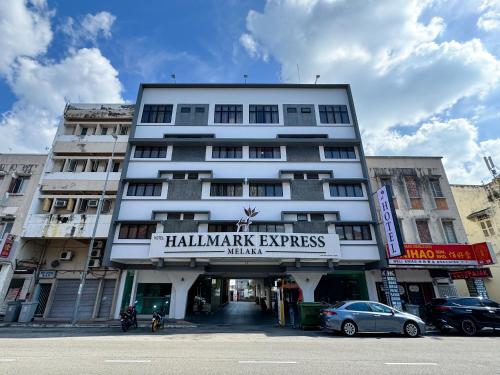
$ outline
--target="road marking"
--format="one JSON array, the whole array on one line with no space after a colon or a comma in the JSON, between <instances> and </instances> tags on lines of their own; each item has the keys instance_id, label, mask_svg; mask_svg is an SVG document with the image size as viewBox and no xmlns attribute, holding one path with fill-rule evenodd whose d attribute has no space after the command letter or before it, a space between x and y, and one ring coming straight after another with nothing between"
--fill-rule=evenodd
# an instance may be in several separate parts
<instances>
[{"instance_id":1,"label":"road marking","mask_svg":"<svg viewBox=\"0 0 500 375\"><path fill-rule=\"evenodd\" d=\"M243 361L238 361L238 363L243 364L295 364L298 362L294 361L268 361L264 360L260 361L254 360L241 360Z\"/></svg>"},{"instance_id":2,"label":"road marking","mask_svg":"<svg viewBox=\"0 0 500 375\"><path fill-rule=\"evenodd\" d=\"M16 361L16 359L8 358L0 358L0 362L12 362Z\"/></svg>"},{"instance_id":3,"label":"road marking","mask_svg":"<svg viewBox=\"0 0 500 375\"><path fill-rule=\"evenodd\" d=\"M149 363L152 361L150 360L143 360L121 359L117 359L115 360L106 360L103 362L110 363Z\"/></svg>"},{"instance_id":4,"label":"road marking","mask_svg":"<svg viewBox=\"0 0 500 375\"><path fill-rule=\"evenodd\" d=\"M435 363L385 363L385 365L401 365L418 366L436 366L439 364Z\"/></svg>"}]
</instances>

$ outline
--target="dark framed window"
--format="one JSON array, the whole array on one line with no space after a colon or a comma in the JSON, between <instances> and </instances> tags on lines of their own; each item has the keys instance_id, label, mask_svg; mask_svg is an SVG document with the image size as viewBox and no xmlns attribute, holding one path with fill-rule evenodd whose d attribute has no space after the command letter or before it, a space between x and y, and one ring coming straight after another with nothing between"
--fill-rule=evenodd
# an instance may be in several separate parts
<instances>
[{"instance_id":1,"label":"dark framed window","mask_svg":"<svg viewBox=\"0 0 500 375\"><path fill-rule=\"evenodd\" d=\"M301 107L301 113L311 113L311 108L307 107Z\"/></svg>"},{"instance_id":2,"label":"dark framed window","mask_svg":"<svg viewBox=\"0 0 500 375\"><path fill-rule=\"evenodd\" d=\"M342 184L330 183L330 197L363 197L363 192L361 184Z\"/></svg>"},{"instance_id":3,"label":"dark framed window","mask_svg":"<svg viewBox=\"0 0 500 375\"><path fill-rule=\"evenodd\" d=\"M13 177L10 184L8 189L8 193L15 194L19 194L23 192L24 184L25 186L25 181L29 179L29 177Z\"/></svg>"},{"instance_id":4,"label":"dark framed window","mask_svg":"<svg viewBox=\"0 0 500 375\"><path fill-rule=\"evenodd\" d=\"M440 184L439 179L431 179L430 182L432 193L435 198L442 198L444 197Z\"/></svg>"},{"instance_id":5,"label":"dark framed window","mask_svg":"<svg viewBox=\"0 0 500 375\"><path fill-rule=\"evenodd\" d=\"M279 123L278 105L250 105L249 110L249 123Z\"/></svg>"},{"instance_id":6,"label":"dark framed window","mask_svg":"<svg viewBox=\"0 0 500 375\"><path fill-rule=\"evenodd\" d=\"M205 108L203 107L195 107L195 113L205 113Z\"/></svg>"},{"instance_id":7,"label":"dark framed window","mask_svg":"<svg viewBox=\"0 0 500 375\"><path fill-rule=\"evenodd\" d=\"M308 215L305 213L298 213L297 216L297 221L308 221Z\"/></svg>"},{"instance_id":8,"label":"dark framed window","mask_svg":"<svg viewBox=\"0 0 500 375\"><path fill-rule=\"evenodd\" d=\"M294 173L293 176L294 180L303 180L304 178L304 174L302 173Z\"/></svg>"},{"instance_id":9,"label":"dark framed window","mask_svg":"<svg viewBox=\"0 0 500 375\"><path fill-rule=\"evenodd\" d=\"M140 146L136 146L134 156L136 158L166 158L167 152L167 147L156 147Z\"/></svg>"},{"instance_id":10,"label":"dark framed window","mask_svg":"<svg viewBox=\"0 0 500 375\"><path fill-rule=\"evenodd\" d=\"M215 224L209 224L208 227L208 232L235 232L237 231L236 224L232 223L219 223Z\"/></svg>"},{"instance_id":11,"label":"dark framed window","mask_svg":"<svg viewBox=\"0 0 500 375\"><path fill-rule=\"evenodd\" d=\"M242 157L242 147L234 147L218 146L214 146L212 149L212 158L233 159L241 159Z\"/></svg>"},{"instance_id":12,"label":"dark framed window","mask_svg":"<svg viewBox=\"0 0 500 375\"><path fill-rule=\"evenodd\" d=\"M417 230L419 237L421 243L432 243L432 239L429 227L428 222L427 220L417 220L416 222Z\"/></svg>"},{"instance_id":13,"label":"dark framed window","mask_svg":"<svg viewBox=\"0 0 500 375\"><path fill-rule=\"evenodd\" d=\"M372 240L371 230L369 225L347 225L337 224L335 227L336 232L339 236L339 240Z\"/></svg>"},{"instance_id":14,"label":"dark framed window","mask_svg":"<svg viewBox=\"0 0 500 375\"><path fill-rule=\"evenodd\" d=\"M192 213L184 213L183 216L183 220L194 220L194 218L195 214L191 212Z\"/></svg>"},{"instance_id":15,"label":"dark framed window","mask_svg":"<svg viewBox=\"0 0 500 375\"><path fill-rule=\"evenodd\" d=\"M287 109L287 113L297 113L297 108L293 107L288 107Z\"/></svg>"},{"instance_id":16,"label":"dark framed window","mask_svg":"<svg viewBox=\"0 0 500 375\"><path fill-rule=\"evenodd\" d=\"M181 111L179 112L184 113L191 113L191 108L189 107L181 107Z\"/></svg>"},{"instance_id":17,"label":"dark framed window","mask_svg":"<svg viewBox=\"0 0 500 375\"><path fill-rule=\"evenodd\" d=\"M324 147L324 150L325 158L330 159L356 159L356 156L354 147Z\"/></svg>"},{"instance_id":18,"label":"dark framed window","mask_svg":"<svg viewBox=\"0 0 500 375\"><path fill-rule=\"evenodd\" d=\"M324 221L324 214L320 213L311 213L310 216L310 220L313 221Z\"/></svg>"},{"instance_id":19,"label":"dark framed window","mask_svg":"<svg viewBox=\"0 0 500 375\"><path fill-rule=\"evenodd\" d=\"M350 124L349 117L347 107L346 105L319 105L319 109L320 119L321 123L344 124Z\"/></svg>"},{"instance_id":20,"label":"dark framed window","mask_svg":"<svg viewBox=\"0 0 500 375\"><path fill-rule=\"evenodd\" d=\"M306 176L308 180L315 180L319 179L319 174L317 173L307 173Z\"/></svg>"},{"instance_id":21,"label":"dark framed window","mask_svg":"<svg viewBox=\"0 0 500 375\"><path fill-rule=\"evenodd\" d=\"M215 105L214 123L243 123L243 105Z\"/></svg>"},{"instance_id":22,"label":"dark framed window","mask_svg":"<svg viewBox=\"0 0 500 375\"><path fill-rule=\"evenodd\" d=\"M172 118L173 105L144 105L142 114L141 123L170 123Z\"/></svg>"},{"instance_id":23,"label":"dark framed window","mask_svg":"<svg viewBox=\"0 0 500 375\"><path fill-rule=\"evenodd\" d=\"M281 158L281 151L280 147L250 147L249 153L249 157L252 159L277 159Z\"/></svg>"},{"instance_id":24,"label":"dark framed window","mask_svg":"<svg viewBox=\"0 0 500 375\"><path fill-rule=\"evenodd\" d=\"M239 196L243 196L243 185L240 183L232 184L234 183L211 183L210 190L210 196L220 196L224 197Z\"/></svg>"},{"instance_id":25,"label":"dark framed window","mask_svg":"<svg viewBox=\"0 0 500 375\"><path fill-rule=\"evenodd\" d=\"M167 215L167 220L181 220L181 213L179 212L169 212Z\"/></svg>"},{"instance_id":26,"label":"dark framed window","mask_svg":"<svg viewBox=\"0 0 500 375\"><path fill-rule=\"evenodd\" d=\"M180 173L173 173L173 179L183 179L181 180L185 179L186 175L186 174L182 172Z\"/></svg>"},{"instance_id":27,"label":"dark framed window","mask_svg":"<svg viewBox=\"0 0 500 375\"><path fill-rule=\"evenodd\" d=\"M456 243L458 242L454 228L453 221L443 221L442 223L445 234L446 239L448 243Z\"/></svg>"},{"instance_id":28,"label":"dark framed window","mask_svg":"<svg viewBox=\"0 0 500 375\"><path fill-rule=\"evenodd\" d=\"M273 184L263 184L251 183L249 191L251 197L270 197L279 196L279 197L283 196L283 189L281 183Z\"/></svg>"},{"instance_id":29,"label":"dark framed window","mask_svg":"<svg viewBox=\"0 0 500 375\"><path fill-rule=\"evenodd\" d=\"M127 191L127 196L161 196L162 187L162 183L129 183Z\"/></svg>"},{"instance_id":30,"label":"dark framed window","mask_svg":"<svg viewBox=\"0 0 500 375\"><path fill-rule=\"evenodd\" d=\"M150 239L152 235L156 230L156 224L120 224L119 239Z\"/></svg>"},{"instance_id":31,"label":"dark framed window","mask_svg":"<svg viewBox=\"0 0 500 375\"><path fill-rule=\"evenodd\" d=\"M285 232L285 228L284 224L256 223L250 225L249 231L252 232L272 232L281 233Z\"/></svg>"}]
</instances>

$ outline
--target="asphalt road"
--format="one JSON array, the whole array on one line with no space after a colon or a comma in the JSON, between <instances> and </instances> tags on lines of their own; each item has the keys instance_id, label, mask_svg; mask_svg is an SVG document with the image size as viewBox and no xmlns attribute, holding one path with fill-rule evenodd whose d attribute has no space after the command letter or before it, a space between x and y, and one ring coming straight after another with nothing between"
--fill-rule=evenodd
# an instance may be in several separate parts
<instances>
[{"instance_id":1,"label":"asphalt road","mask_svg":"<svg viewBox=\"0 0 500 375\"><path fill-rule=\"evenodd\" d=\"M360 337L348 338L321 332L311 332L271 327L261 328L237 326L213 326L201 328L169 329L153 335L144 328L124 334L115 329L1 328L0 333L0 374L65 374L224 374L368 374L372 375L383 374L500 374L500 334L470 338L457 335L451 336L430 336L414 339L395 336L365 335Z\"/></svg>"}]
</instances>

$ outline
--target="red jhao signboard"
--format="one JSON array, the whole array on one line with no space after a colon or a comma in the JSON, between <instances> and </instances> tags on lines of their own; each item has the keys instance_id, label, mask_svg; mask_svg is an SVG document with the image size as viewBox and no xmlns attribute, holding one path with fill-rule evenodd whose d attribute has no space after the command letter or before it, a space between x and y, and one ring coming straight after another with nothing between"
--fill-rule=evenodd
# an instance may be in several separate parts
<instances>
[{"instance_id":1,"label":"red jhao signboard","mask_svg":"<svg viewBox=\"0 0 500 375\"><path fill-rule=\"evenodd\" d=\"M470 269L458 271L449 271L449 274L452 279L461 279L482 278L491 278L492 274L489 268L476 268L474 269Z\"/></svg>"},{"instance_id":2,"label":"red jhao signboard","mask_svg":"<svg viewBox=\"0 0 500 375\"><path fill-rule=\"evenodd\" d=\"M424 265L435 266L471 266L486 265L496 263L491 246L487 243L480 243L476 244L404 244L405 255L398 257L388 259L389 264L394 265L416 265L420 266Z\"/></svg>"},{"instance_id":3,"label":"red jhao signboard","mask_svg":"<svg viewBox=\"0 0 500 375\"><path fill-rule=\"evenodd\" d=\"M8 257L12 248L14 242L15 236L11 234L9 234L7 235L0 253L0 257Z\"/></svg>"}]
</instances>

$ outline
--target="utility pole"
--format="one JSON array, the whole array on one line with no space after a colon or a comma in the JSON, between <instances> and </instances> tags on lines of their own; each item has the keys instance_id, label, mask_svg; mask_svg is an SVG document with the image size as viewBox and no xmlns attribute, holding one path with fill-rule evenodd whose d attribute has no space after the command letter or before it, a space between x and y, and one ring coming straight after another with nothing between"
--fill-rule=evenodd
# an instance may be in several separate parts
<instances>
[{"instance_id":1,"label":"utility pole","mask_svg":"<svg viewBox=\"0 0 500 375\"><path fill-rule=\"evenodd\" d=\"M85 260L84 269L82 273L75 303L71 325L76 325L78 318L78 312L86 280L86 276L88 272L89 266L89 262L93 248L99 220L104 199L106 193L107 185L109 179L109 175L111 170L117 141L117 134L112 134L114 140L112 152L109 162L108 160L106 177L99 201L97 209L97 213L90 242L89 244L87 256Z\"/></svg>"}]
</instances>

